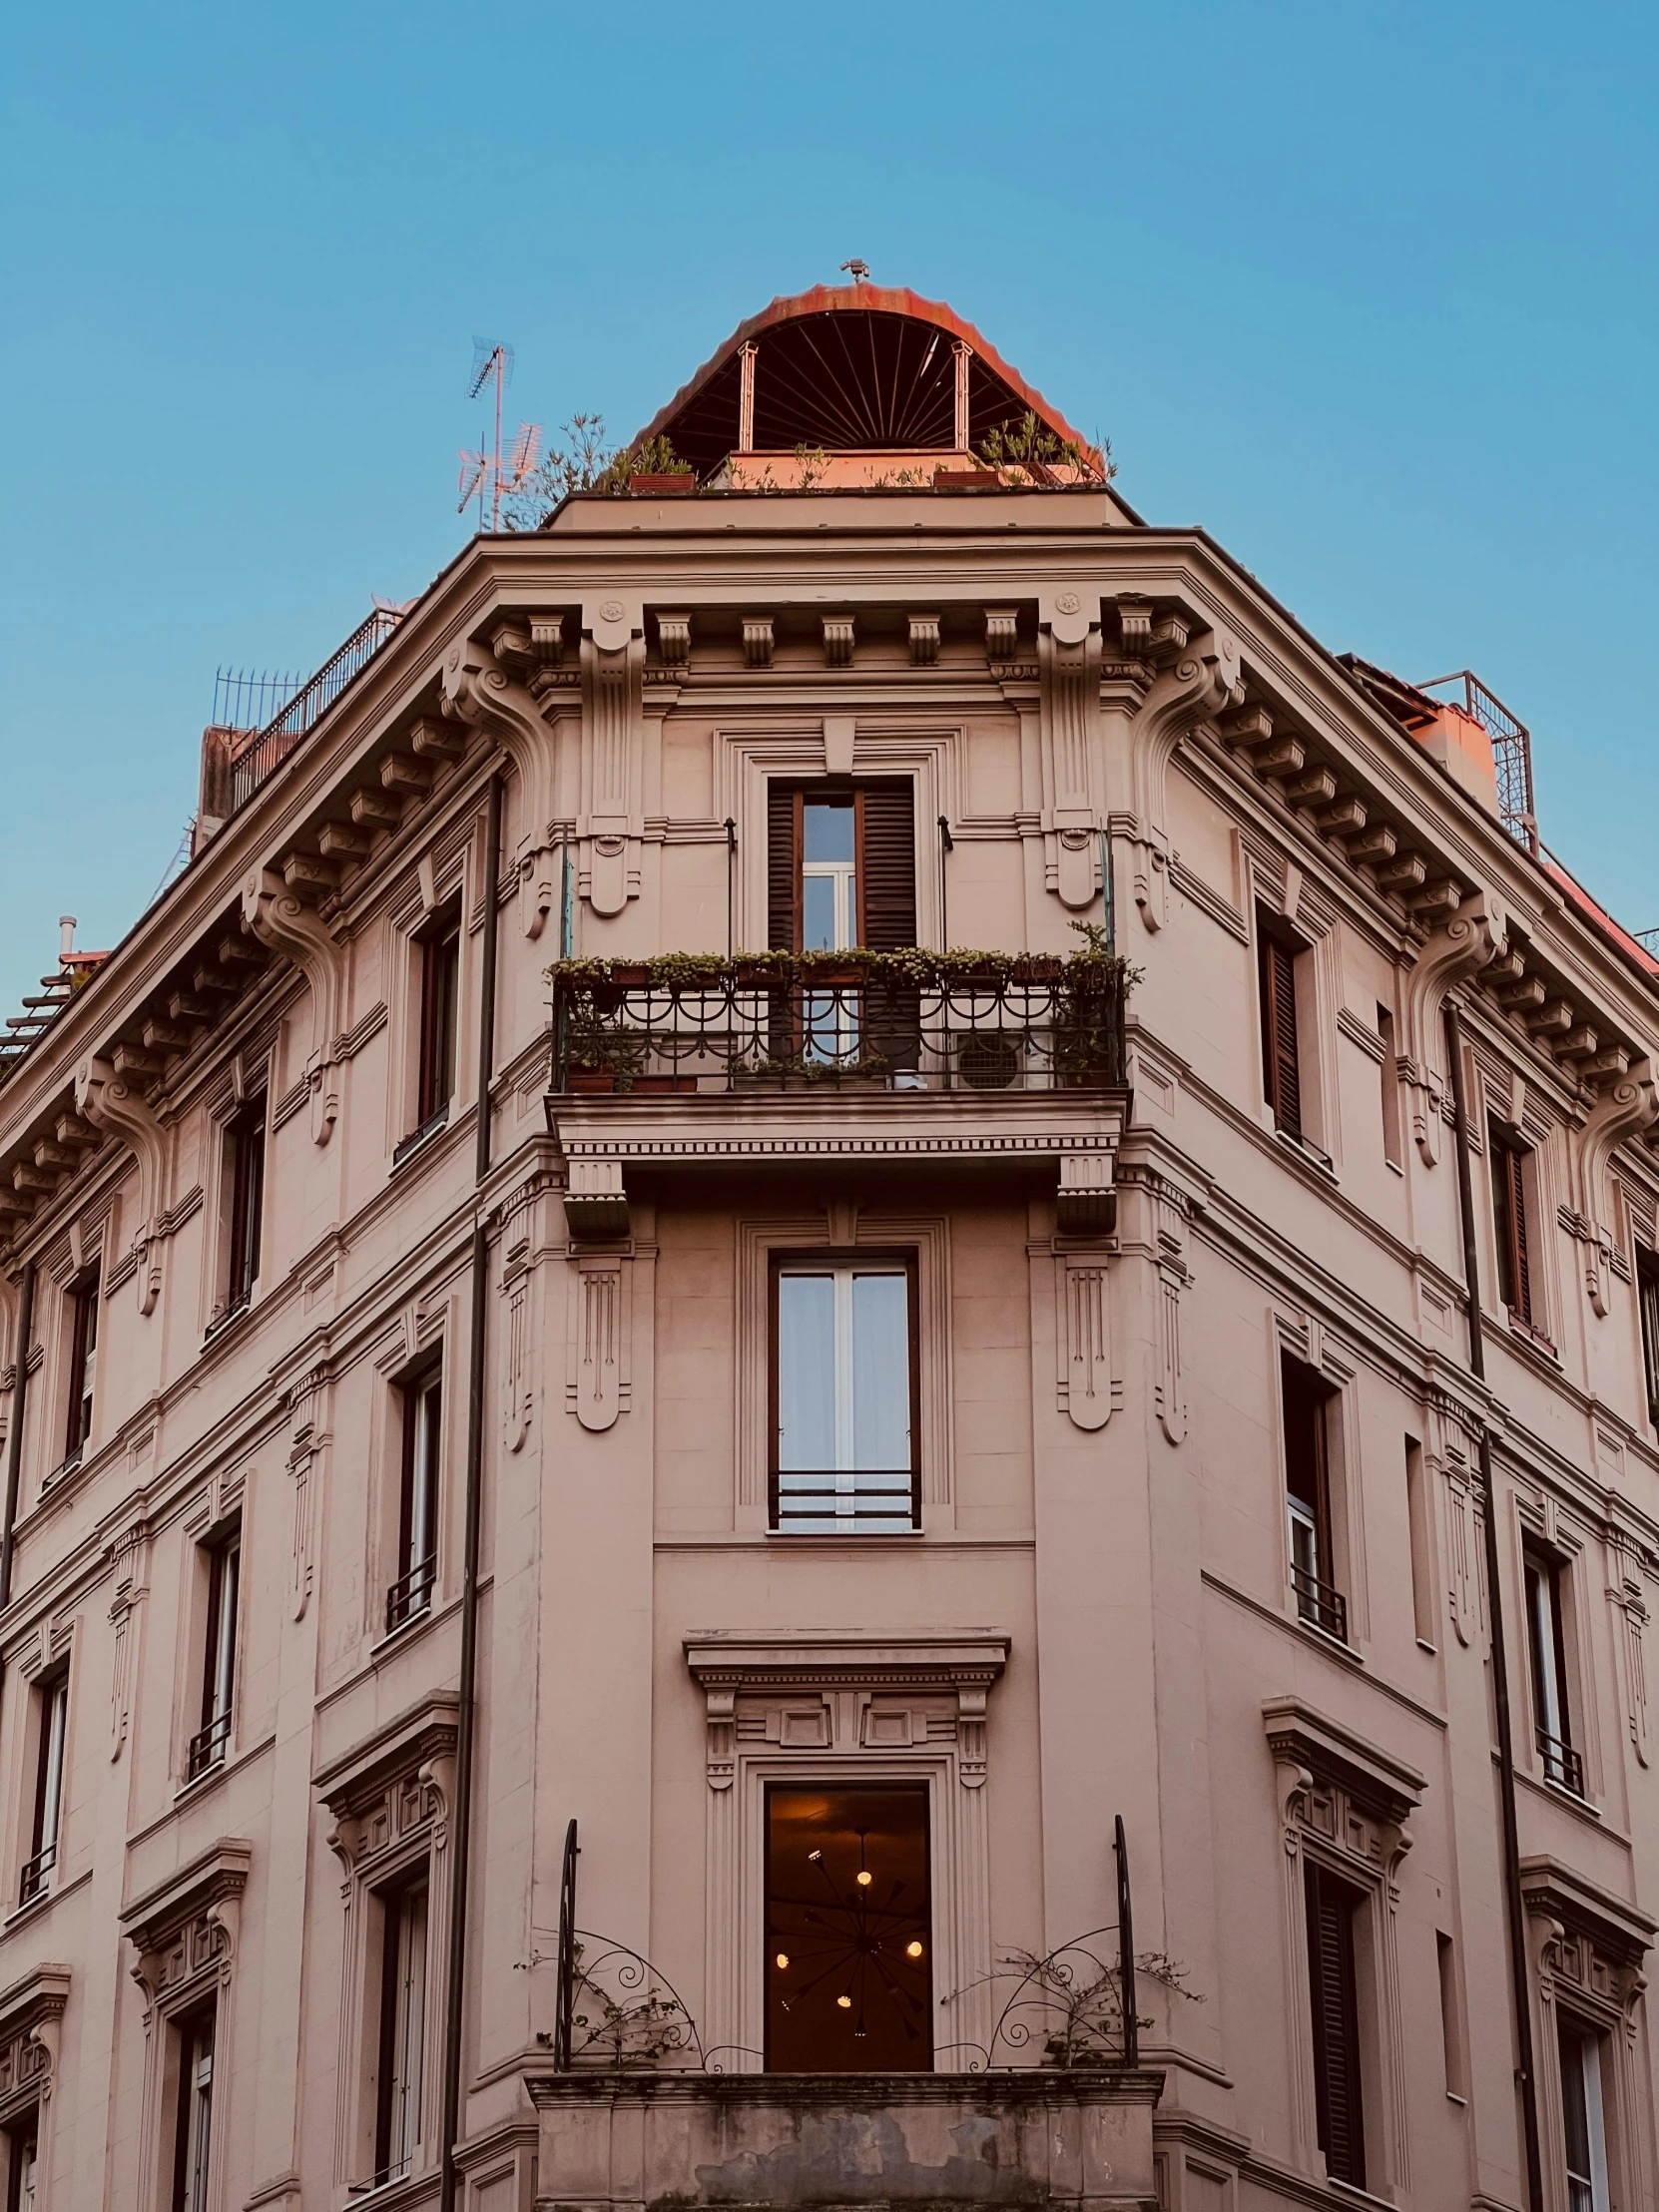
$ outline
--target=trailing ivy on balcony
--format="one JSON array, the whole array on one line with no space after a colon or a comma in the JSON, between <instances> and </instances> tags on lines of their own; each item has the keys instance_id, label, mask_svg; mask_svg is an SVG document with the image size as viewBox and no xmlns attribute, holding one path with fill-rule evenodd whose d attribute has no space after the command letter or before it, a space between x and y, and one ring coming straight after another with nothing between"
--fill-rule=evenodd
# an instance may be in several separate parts
<instances>
[{"instance_id":1,"label":"trailing ivy on balcony","mask_svg":"<svg viewBox=\"0 0 1659 2212\"><path fill-rule=\"evenodd\" d=\"M900 1092L995 1092L1114 1089L1124 1082L1124 1004L1137 973L1105 946L1098 929L1083 928L1084 944L1067 956L1001 953L967 948L718 954L670 952L642 959L582 957L558 961L547 972L553 988L553 1090L559 1094L692 1095L761 1089L812 1092L825 1086Z\"/></svg>"}]
</instances>

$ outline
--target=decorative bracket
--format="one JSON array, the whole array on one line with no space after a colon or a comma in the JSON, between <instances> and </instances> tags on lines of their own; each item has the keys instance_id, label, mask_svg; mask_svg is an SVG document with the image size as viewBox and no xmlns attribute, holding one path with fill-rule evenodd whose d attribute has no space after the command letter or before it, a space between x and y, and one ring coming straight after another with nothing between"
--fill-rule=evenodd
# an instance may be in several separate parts
<instances>
[{"instance_id":1,"label":"decorative bracket","mask_svg":"<svg viewBox=\"0 0 1659 2212\"><path fill-rule=\"evenodd\" d=\"M346 973L345 952L313 909L305 904L273 867L256 868L244 884L242 907L246 931L298 967L308 983L312 1001L312 1035L304 1078L310 1095L312 1140L319 1146L327 1145L339 1114Z\"/></svg>"},{"instance_id":2,"label":"decorative bracket","mask_svg":"<svg viewBox=\"0 0 1659 2212\"><path fill-rule=\"evenodd\" d=\"M1184 734L1244 699L1244 687L1237 642L1220 628L1200 632L1155 679L1128 727L1130 784L1135 826L1132 839L1134 897L1144 925L1152 932L1162 926L1169 859L1165 805L1166 766Z\"/></svg>"},{"instance_id":3,"label":"decorative bracket","mask_svg":"<svg viewBox=\"0 0 1659 2212\"><path fill-rule=\"evenodd\" d=\"M1408 974L1403 997L1399 1079L1411 1089L1411 1135L1426 1166L1437 1161L1445 1089L1435 1064L1440 1056L1439 1021L1447 995L1459 982L1480 972L1502 954L1506 940L1506 921L1501 909L1488 893L1481 892L1428 938Z\"/></svg>"},{"instance_id":4,"label":"decorative bracket","mask_svg":"<svg viewBox=\"0 0 1659 2212\"><path fill-rule=\"evenodd\" d=\"M152 1109L132 1083L101 1058L93 1056L82 1062L75 1076L76 1112L94 1127L119 1136L135 1154L139 1169L139 1217L132 1240L141 1313L147 1316L156 1308L160 1290L162 1241L167 1231L164 1216L168 1140Z\"/></svg>"}]
</instances>

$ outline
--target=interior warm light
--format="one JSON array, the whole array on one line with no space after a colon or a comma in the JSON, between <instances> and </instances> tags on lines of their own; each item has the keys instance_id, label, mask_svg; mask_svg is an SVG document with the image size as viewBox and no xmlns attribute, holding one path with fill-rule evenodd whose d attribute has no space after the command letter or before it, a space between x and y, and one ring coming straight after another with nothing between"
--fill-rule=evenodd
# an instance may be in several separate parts
<instances>
[{"instance_id":1,"label":"interior warm light","mask_svg":"<svg viewBox=\"0 0 1659 2212\"><path fill-rule=\"evenodd\" d=\"M912 1959L919 1959L923 1953L923 1944L918 1940L911 1940L906 1946L906 1955Z\"/></svg>"},{"instance_id":2,"label":"interior warm light","mask_svg":"<svg viewBox=\"0 0 1659 2212\"><path fill-rule=\"evenodd\" d=\"M788 1952L780 1950L776 1955L776 1966L781 1970L788 1969L790 1962L790 1958Z\"/></svg>"},{"instance_id":3,"label":"interior warm light","mask_svg":"<svg viewBox=\"0 0 1659 2212\"><path fill-rule=\"evenodd\" d=\"M823 1858L823 1853L821 1849L816 1849L808 1855L808 1864L821 1863Z\"/></svg>"},{"instance_id":4,"label":"interior warm light","mask_svg":"<svg viewBox=\"0 0 1659 2212\"><path fill-rule=\"evenodd\" d=\"M837 2006L843 2009L850 2009L851 2005L851 1999L849 1995L845 1994L840 1994L836 1999Z\"/></svg>"},{"instance_id":5,"label":"interior warm light","mask_svg":"<svg viewBox=\"0 0 1659 2212\"><path fill-rule=\"evenodd\" d=\"M856 1876L857 1884L861 1887L866 1887L870 1885L873 1879L872 1875L866 1871L860 1869Z\"/></svg>"}]
</instances>

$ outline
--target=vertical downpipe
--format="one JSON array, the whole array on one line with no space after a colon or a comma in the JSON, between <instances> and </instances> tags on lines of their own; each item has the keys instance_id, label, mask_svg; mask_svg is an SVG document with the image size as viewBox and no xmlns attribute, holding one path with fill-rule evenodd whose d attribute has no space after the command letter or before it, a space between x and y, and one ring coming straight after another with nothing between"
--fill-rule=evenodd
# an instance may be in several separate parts
<instances>
[{"instance_id":1,"label":"vertical downpipe","mask_svg":"<svg viewBox=\"0 0 1659 2212\"><path fill-rule=\"evenodd\" d=\"M938 879L940 930L940 950L948 952L950 948L947 913L947 854L955 848L947 818L943 813L936 819L939 839L938 858Z\"/></svg>"},{"instance_id":2,"label":"vertical downpipe","mask_svg":"<svg viewBox=\"0 0 1659 2212\"><path fill-rule=\"evenodd\" d=\"M498 905L503 786L499 772L492 775L487 792L465 1492L466 1500L442 2098L441 2212L455 2212L459 2179L454 2149L459 2134L476 1673L489 1242L476 1198L491 1165L491 1084L497 995Z\"/></svg>"},{"instance_id":3,"label":"vertical downpipe","mask_svg":"<svg viewBox=\"0 0 1659 2212\"><path fill-rule=\"evenodd\" d=\"M20 1490L21 1463L26 1406L29 1346L32 1331L36 1271L33 1261L25 1267L20 1304L11 1414L8 1438L3 1530L0 1534L0 1610L9 1602L13 1577L15 1524Z\"/></svg>"},{"instance_id":4,"label":"vertical downpipe","mask_svg":"<svg viewBox=\"0 0 1659 2212\"><path fill-rule=\"evenodd\" d=\"M1534 2047L1526 1957L1524 1904L1521 1891L1511 1712L1489 1433L1483 1420L1477 1445L1484 1528L1483 1549L1489 1608L1492 1675L1497 1738L1506 1915L1516 2043L1516 2078L1521 2100L1529 2212L1543 2212L1544 2204ZM1478 1381L1486 1377L1459 1018L1449 1001L1444 1012L1455 1127L1458 1193L1468 1314L1469 1368Z\"/></svg>"}]
</instances>

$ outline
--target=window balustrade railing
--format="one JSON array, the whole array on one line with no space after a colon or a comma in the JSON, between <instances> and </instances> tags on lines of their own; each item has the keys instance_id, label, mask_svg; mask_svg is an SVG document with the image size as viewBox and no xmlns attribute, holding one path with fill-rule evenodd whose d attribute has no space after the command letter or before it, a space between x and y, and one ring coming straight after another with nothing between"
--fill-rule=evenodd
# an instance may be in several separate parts
<instances>
[{"instance_id":1,"label":"window balustrade railing","mask_svg":"<svg viewBox=\"0 0 1659 2212\"><path fill-rule=\"evenodd\" d=\"M231 1731L231 1715L228 1711L211 1720L190 1739L187 1761L187 1780L193 1781L224 1761Z\"/></svg>"},{"instance_id":2,"label":"window balustrade railing","mask_svg":"<svg viewBox=\"0 0 1659 2212\"><path fill-rule=\"evenodd\" d=\"M58 1845L54 1842L48 1844L22 1864L19 1886L19 1906L27 1905L45 1893L50 1874L56 1863Z\"/></svg>"},{"instance_id":3,"label":"window balustrade railing","mask_svg":"<svg viewBox=\"0 0 1659 2212\"><path fill-rule=\"evenodd\" d=\"M1579 1798L1585 1795L1582 1756L1573 1746L1542 1728L1535 1730L1536 1746L1546 1778Z\"/></svg>"},{"instance_id":4,"label":"window balustrade railing","mask_svg":"<svg viewBox=\"0 0 1659 2212\"><path fill-rule=\"evenodd\" d=\"M699 1095L757 1090L809 1092L823 1088L977 1094L1118 1088L1124 1081L1125 966L1113 955L1091 951L1060 957L915 953L766 954L734 958L677 954L643 962L570 960L554 967L552 1090L562 1095Z\"/></svg>"},{"instance_id":5,"label":"window balustrade railing","mask_svg":"<svg viewBox=\"0 0 1659 2212\"><path fill-rule=\"evenodd\" d=\"M389 1587L386 1599L386 1630L388 1634L428 1609L436 1577L436 1555L429 1555L409 1569Z\"/></svg>"},{"instance_id":6,"label":"window balustrade railing","mask_svg":"<svg viewBox=\"0 0 1659 2212\"><path fill-rule=\"evenodd\" d=\"M1293 1564L1291 1574L1300 1618L1342 1642L1348 1642L1348 1621L1346 1599L1341 1592L1308 1570Z\"/></svg>"},{"instance_id":7,"label":"window balustrade railing","mask_svg":"<svg viewBox=\"0 0 1659 2212\"><path fill-rule=\"evenodd\" d=\"M332 703L393 633L401 619L400 610L377 607L334 653L229 763L229 814L243 807L288 757Z\"/></svg>"}]
</instances>

